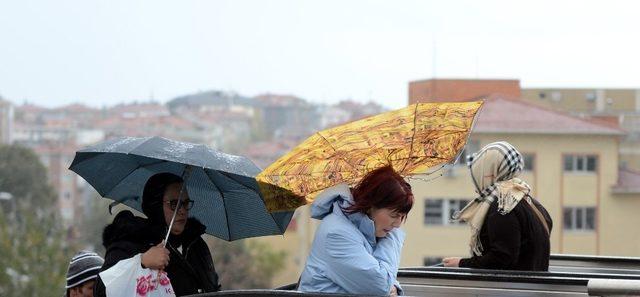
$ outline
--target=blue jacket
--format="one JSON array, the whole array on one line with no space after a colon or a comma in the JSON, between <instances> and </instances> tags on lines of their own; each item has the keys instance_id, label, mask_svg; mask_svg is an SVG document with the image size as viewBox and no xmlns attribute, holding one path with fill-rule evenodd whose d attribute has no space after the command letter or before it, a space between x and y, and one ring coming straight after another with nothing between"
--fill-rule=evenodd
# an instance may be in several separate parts
<instances>
[{"instance_id":1,"label":"blue jacket","mask_svg":"<svg viewBox=\"0 0 640 297\"><path fill-rule=\"evenodd\" d=\"M374 295L388 295L392 285L396 286L399 294L403 293L396 279L405 233L397 228L391 231L386 237L376 239L374 222L365 214L360 212L348 214L341 210L352 204L353 199L349 187L345 184L340 184L324 191L316 198L311 207L312 217L322 221L316 231L310 254L308 258L300 280L299 290L305 292L340 293Z\"/></svg>"}]
</instances>

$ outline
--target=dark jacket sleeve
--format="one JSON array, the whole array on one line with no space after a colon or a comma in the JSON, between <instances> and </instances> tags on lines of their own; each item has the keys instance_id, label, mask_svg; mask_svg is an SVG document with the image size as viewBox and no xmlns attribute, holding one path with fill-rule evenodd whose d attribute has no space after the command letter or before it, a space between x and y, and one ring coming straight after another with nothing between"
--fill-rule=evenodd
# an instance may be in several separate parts
<instances>
[{"instance_id":1,"label":"dark jacket sleeve","mask_svg":"<svg viewBox=\"0 0 640 297\"><path fill-rule=\"evenodd\" d=\"M219 277L215 269L212 256L208 247L205 241L202 238L198 239L199 250L201 250L203 259L203 264L205 264L207 269L205 269L206 273L205 279L208 279L212 286L212 287L208 289L212 292L218 291L221 289L221 285L219 282Z\"/></svg>"},{"instance_id":2,"label":"dark jacket sleeve","mask_svg":"<svg viewBox=\"0 0 640 297\"><path fill-rule=\"evenodd\" d=\"M553 223L552 219L550 215L544 206L536 200L534 199L532 199L533 202L537 209L540 211L544 218L546 222L549 229L550 234L551 232L553 227Z\"/></svg>"},{"instance_id":3,"label":"dark jacket sleeve","mask_svg":"<svg viewBox=\"0 0 640 297\"><path fill-rule=\"evenodd\" d=\"M486 228L488 239L491 247L484 246L485 250L481 256L474 256L470 258L460 259L459 267L493 269L504 269L514 264L518 259L520 250L521 232L520 224L518 218L513 212L505 215L500 215L497 211L490 209L485 220L483 228Z\"/></svg>"}]
</instances>

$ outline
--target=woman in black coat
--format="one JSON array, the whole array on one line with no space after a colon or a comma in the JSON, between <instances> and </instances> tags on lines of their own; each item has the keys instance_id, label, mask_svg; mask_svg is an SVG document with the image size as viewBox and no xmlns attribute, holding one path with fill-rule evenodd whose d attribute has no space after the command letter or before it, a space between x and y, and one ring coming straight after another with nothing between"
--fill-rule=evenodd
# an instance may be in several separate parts
<instances>
[{"instance_id":1,"label":"woman in black coat","mask_svg":"<svg viewBox=\"0 0 640 297\"><path fill-rule=\"evenodd\" d=\"M105 227L103 234L103 244L106 248L105 261L101 271L106 270L121 260L130 258L141 253L142 266L147 268L163 270L167 273L176 296L218 291L220 287L209 249L201 236L205 230L205 226L193 218L188 218L189 209L193 206L193 202L189 198L185 188L182 194L182 199L166 247L161 246L177 204L177 200L183 183L181 178L173 174L163 173L152 176L145 186L142 205L143 211L148 218L135 217L130 211L122 211L116 216L111 224ZM105 296L105 288L103 282L98 278L94 292L94 296Z\"/></svg>"},{"instance_id":2,"label":"woman in black coat","mask_svg":"<svg viewBox=\"0 0 640 297\"><path fill-rule=\"evenodd\" d=\"M530 195L531 189L527 183L517 177L523 169L524 162L520 153L508 142L496 142L488 145L473 155L469 157L468 164L473 182L480 197L472 201L459 213L453 218L468 222L472 231L470 243L472 257L466 258L452 257L443 259L443 264L448 267L460 267L513 270L547 271L549 267L551 218L545 208Z\"/></svg>"}]
</instances>

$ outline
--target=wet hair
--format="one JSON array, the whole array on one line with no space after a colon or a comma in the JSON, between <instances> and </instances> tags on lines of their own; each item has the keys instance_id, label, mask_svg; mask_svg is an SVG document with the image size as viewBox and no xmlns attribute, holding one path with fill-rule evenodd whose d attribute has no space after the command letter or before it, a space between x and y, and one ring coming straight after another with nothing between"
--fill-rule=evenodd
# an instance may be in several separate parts
<instances>
[{"instance_id":1,"label":"wet hair","mask_svg":"<svg viewBox=\"0 0 640 297\"><path fill-rule=\"evenodd\" d=\"M160 173L150 177L144 187L142 199L142 208L143 212L152 222L157 223L166 224L164 217L164 214L162 206L162 201L166 188L170 185L176 183L182 183L183 179L175 174L169 173Z\"/></svg>"},{"instance_id":2,"label":"wet hair","mask_svg":"<svg viewBox=\"0 0 640 297\"><path fill-rule=\"evenodd\" d=\"M352 194L354 199L354 204L344 210L349 213L361 212L366 213L373 208L389 208L403 215L403 221L413 206L414 198L410 185L390 166L385 166L369 172L352 190Z\"/></svg>"}]
</instances>

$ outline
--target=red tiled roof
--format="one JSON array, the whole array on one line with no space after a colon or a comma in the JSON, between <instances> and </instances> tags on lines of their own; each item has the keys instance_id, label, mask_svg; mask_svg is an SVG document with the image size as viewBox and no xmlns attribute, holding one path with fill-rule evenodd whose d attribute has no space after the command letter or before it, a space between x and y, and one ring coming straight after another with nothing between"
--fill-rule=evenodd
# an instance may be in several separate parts
<instances>
[{"instance_id":1,"label":"red tiled roof","mask_svg":"<svg viewBox=\"0 0 640 297\"><path fill-rule=\"evenodd\" d=\"M483 98L475 98L478 99L484 99L485 103L481 110L474 128L474 132L479 133L516 133L539 134L581 134L604 135L624 135L625 131L609 124L599 123L595 121L580 118L564 113L541 107L513 98L499 94L493 94Z\"/></svg>"},{"instance_id":2,"label":"red tiled roof","mask_svg":"<svg viewBox=\"0 0 640 297\"><path fill-rule=\"evenodd\" d=\"M618 173L618 181L616 185L612 186L612 190L614 193L635 194L640 194L640 172L633 171L628 169L620 169Z\"/></svg>"},{"instance_id":3,"label":"red tiled roof","mask_svg":"<svg viewBox=\"0 0 640 297\"><path fill-rule=\"evenodd\" d=\"M44 126L48 128L71 128L76 126L76 121L72 119L66 118L62 118L58 119L48 119L44 121Z\"/></svg>"},{"instance_id":4,"label":"red tiled roof","mask_svg":"<svg viewBox=\"0 0 640 297\"><path fill-rule=\"evenodd\" d=\"M99 128L118 127L127 127L131 129L135 129L137 127L161 127L163 126L179 128L193 128L194 126L192 123L184 119L171 116L155 117L145 118L147 117L131 118L124 118L117 116L112 116L96 122L94 126Z\"/></svg>"},{"instance_id":5,"label":"red tiled roof","mask_svg":"<svg viewBox=\"0 0 640 297\"><path fill-rule=\"evenodd\" d=\"M73 103L75 104L71 104L56 108L54 109L58 111L75 112L95 112L99 111L99 110L87 106L83 104L77 103Z\"/></svg>"},{"instance_id":6,"label":"red tiled roof","mask_svg":"<svg viewBox=\"0 0 640 297\"><path fill-rule=\"evenodd\" d=\"M45 143L39 144L31 148L39 155L59 154L70 155L74 155L78 149L75 144L68 142L70 143L59 144L61 143Z\"/></svg>"}]
</instances>

